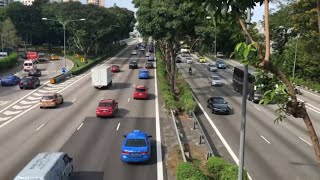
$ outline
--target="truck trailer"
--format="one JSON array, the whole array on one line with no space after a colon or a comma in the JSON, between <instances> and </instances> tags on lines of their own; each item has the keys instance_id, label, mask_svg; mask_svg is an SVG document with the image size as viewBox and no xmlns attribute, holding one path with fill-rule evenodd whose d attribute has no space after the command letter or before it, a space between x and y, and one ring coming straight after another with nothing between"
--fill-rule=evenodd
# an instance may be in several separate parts
<instances>
[{"instance_id":1,"label":"truck trailer","mask_svg":"<svg viewBox=\"0 0 320 180\"><path fill-rule=\"evenodd\" d=\"M111 66L105 65L101 65L96 67L95 67L91 69L92 85L93 86L96 88L102 88L107 87L111 85L112 85L112 77Z\"/></svg>"}]
</instances>

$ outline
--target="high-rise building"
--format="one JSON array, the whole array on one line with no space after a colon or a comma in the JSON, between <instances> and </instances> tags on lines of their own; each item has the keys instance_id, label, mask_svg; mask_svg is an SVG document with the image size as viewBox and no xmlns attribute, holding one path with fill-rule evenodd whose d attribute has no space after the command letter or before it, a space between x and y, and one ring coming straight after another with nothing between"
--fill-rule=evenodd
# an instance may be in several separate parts
<instances>
[{"instance_id":1,"label":"high-rise building","mask_svg":"<svg viewBox=\"0 0 320 180\"><path fill-rule=\"evenodd\" d=\"M103 0L87 0L87 4L92 4L100 6L105 6L105 1Z\"/></svg>"}]
</instances>

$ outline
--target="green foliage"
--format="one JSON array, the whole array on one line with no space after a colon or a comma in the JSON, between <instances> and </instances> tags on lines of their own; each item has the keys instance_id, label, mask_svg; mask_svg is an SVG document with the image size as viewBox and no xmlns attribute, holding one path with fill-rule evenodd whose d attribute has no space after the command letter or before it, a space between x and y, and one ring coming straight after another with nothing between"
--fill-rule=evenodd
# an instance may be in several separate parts
<instances>
[{"instance_id":1,"label":"green foliage","mask_svg":"<svg viewBox=\"0 0 320 180\"><path fill-rule=\"evenodd\" d=\"M8 57L0 59L0 70L4 70L5 69L14 67L18 62L19 55L17 54L19 53L13 53L8 56Z\"/></svg>"},{"instance_id":2,"label":"green foliage","mask_svg":"<svg viewBox=\"0 0 320 180\"><path fill-rule=\"evenodd\" d=\"M255 44L249 44L249 45L244 42L240 43L238 43L235 48L235 52L234 50L233 55L237 58L235 59L240 59L240 60L243 64L250 65L256 65L258 62L257 52Z\"/></svg>"},{"instance_id":3,"label":"green foliage","mask_svg":"<svg viewBox=\"0 0 320 180\"><path fill-rule=\"evenodd\" d=\"M307 80L296 78L295 77L294 82L299 86L304 86L310 88L319 92L320 92L320 84L319 82L315 82L310 80Z\"/></svg>"},{"instance_id":4,"label":"green foliage","mask_svg":"<svg viewBox=\"0 0 320 180\"><path fill-rule=\"evenodd\" d=\"M226 161L223 159L219 157L210 157L208 160L207 165L207 169L209 174L213 179L217 179L217 180L221 178L221 173L223 170L228 165Z\"/></svg>"},{"instance_id":5,"label":"green foliage","mask_svg":"<svg viewBox=\"0 0 320 180\"><path fill-rule=\"evenodd\" d=\"M177 170L177 180L206 180L207 178L199 168L191 163L187 162L182 162L178 165Z\"/></svg>"},{"instance_id":6,"label":"green foliage","mask_svg":"<svg viewBox=\"0 0 320 180\"><path fill-rule=\"evenodd\" d=\"M234 180L238 179L238 167L239 166L235 165L228 164L221 172L221 178L219 179L224 180ZM247 175L246 171L244 171L244 173L243 180L249 180L248 176Z\"/></svg>"},{"instance_id":7,"label":"green foliage","mask_svg":"<svg viewBox=\"0 0 320 180\"><path fill-rule=\"evenodd\" d=\"M180 108L185 110L186 112L195 111L197 104L193 97L193 94L191 89L184 79L180 74L177 74L177 79L176 83L179 89L180 93L179 106Z\"/></svg>"}]
</instances>

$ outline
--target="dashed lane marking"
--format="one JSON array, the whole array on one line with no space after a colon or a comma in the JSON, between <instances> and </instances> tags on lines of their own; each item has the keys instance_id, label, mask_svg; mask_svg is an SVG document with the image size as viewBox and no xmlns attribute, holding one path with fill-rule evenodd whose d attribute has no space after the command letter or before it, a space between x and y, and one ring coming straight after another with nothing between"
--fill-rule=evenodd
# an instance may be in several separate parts
<instances>
[{"instance_id":1,"label":"dashed lane marking","mask_svg":"<svg viewBox=\"0 0 320 180\"><path fill-rule=\"evenodd\" d=\"M45 124L45 123L41 125L35 130L37 131L41 129Z\"/></svg>"},{"instance_id":2,"label":"dashed lane marking","mask_svg":"<svg viewBox=\"0 0 320 180\"><path fill-rule=\"evenodd\" d=\"M120 125L120 123L119 122L116 129L118 132Z\"/></svg>"},{"instance_id":3,"label":"dashed lane marking","mask_svg":"<svg viewBox=\"0 0 320 180\"><path fill-rule=\"evenodd\" d=\"M81 130L80 129L83 125L83 123L81 123L79 127L78 126L77 130Z\"/></svg>"},{"instance_id":4,"label":"dashed lane marking","mask_svg":"<svg viewBox=\"0 0 320 180\"><path fill-rule=\"evenodd\" d=\"M298 138L310 146L312 146L311 143L310 143L304 139L300 137Z\"/></svg>"},{"instance_id":5,"label":"dashed lane marking","mask_svg":"<svg viewBox=\"0 0 320 180\"><path fill-rule=\"evenodd\" d=\"M260 137L269 144L271 143L265 138L265 137L261 135Z\"/></svg>"}]
</instances>

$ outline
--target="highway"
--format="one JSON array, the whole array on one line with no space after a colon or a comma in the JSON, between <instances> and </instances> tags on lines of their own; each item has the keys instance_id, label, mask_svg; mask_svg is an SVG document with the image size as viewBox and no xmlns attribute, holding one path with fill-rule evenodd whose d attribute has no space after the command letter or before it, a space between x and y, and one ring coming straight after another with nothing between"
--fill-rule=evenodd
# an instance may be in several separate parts
<instances>
[{"instance_id":1,"label":"highway","mask_svg":"<svg viewBox=\"0 0 320 180\"><path fill-rule=\"evenodd\" d=\"M40 109L38 104L31 104L30 108L22 111L14 115L9 119L0 125L0 141L1 145L0 154L0 179L12 179L38 152L55 151L62 151L68 153L74 160L74 173L70 179L100 180L105 179L156 179L163 174L157 171L162 160L157 160L157 150L159 141L156 128L156 108L157 96L155 90L155 71L150 69L151 79L143 80L138 80L138 70L128 70L129 60L137 59L141 68L146 61L142 54L134 55L130 55L135 46L129 46L113 58L106 62L109 64L119 64L122 71L113 75L113 86L105 90L98 90L91 86L91 78L90 71L70 79L60 84L41 87L39 90L21 100L27 102L30 97L37 97L38 91L56 91L61 93L64 97L65 103L56 109ZM135 129L139 129L145 131L153 136L152 143L152 160L145 164L128 164L121 162L120 155L123 135ZM119 102L119 110L115 118L96 118L95 111L99 101L101 98L112 98ZM132 99L133 87L141 84L146 85L149 89L151 96L150 100L136 100Z\"/></svg>"},{"instance_id":2,"label":"highway","mask_svg":"<svg viewBox=\"0 0 320 180\"><path fill-rule=\"evenodd\" d=\"M299 180L301 179L316 180L320 179L319 166L314 155L313 149L310 145L310 139L308 135L302 119L295 119L290 117L284 122L277 124L273 123L276 116L275 112L277 105L270 105L264 106L248 102L247 107L246 143L245 156L245 166L249 173L252 179L267 180L273 179L276 180ZM232 152L237 156L232 159L238 162L241 113L241 96L233 91L232 82L232 71L228 69L223 70L219 69L217 73L209 73L205 64L196 63L192 65L193 71L192 77L188 73L188 69L190 65L180 62L177 66L194 92L202 107L210 119L218 129L226 141ZM206 101L211 96L223 96L229 103L232 108L232 113L229 115L216 115L211 113L206 106ZM225 83L222 87L214 87L209 85L208 80L209 74L216 74L223 78ZM313 121L317 132L320 132L319 121L319 114L312 111L308 111ZM210 126L210 122L204 122L209 134L216 134Z\"/></svg>"},{"instance_id":3,"label":"highway","mask_svg":"<svg viewBox=\"0 0 320 180\"><path fill-rule=\"evenodd\" d=\"M16 101L22 97L33 91L33 89L21 90L20 90L18 86L0 86L0 111L10 104ZM39 77L41 85L49 81L51 77L52 77L61 73L61 68L64 64L64 63L63 59L61 59L57 61L41 61L37 64L37 68L41 70L42 75ZM24 76L28 75L27 73L22 70L14 74L21 78ZM67 68L70 69L73 67L73 63L71 61L67 61ZM0 118L0 123L3 119Z\"/></svg>"}]
</instances>

